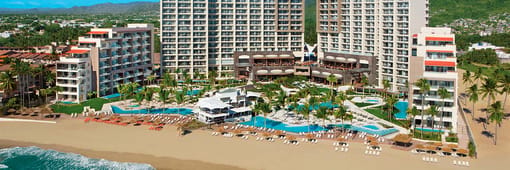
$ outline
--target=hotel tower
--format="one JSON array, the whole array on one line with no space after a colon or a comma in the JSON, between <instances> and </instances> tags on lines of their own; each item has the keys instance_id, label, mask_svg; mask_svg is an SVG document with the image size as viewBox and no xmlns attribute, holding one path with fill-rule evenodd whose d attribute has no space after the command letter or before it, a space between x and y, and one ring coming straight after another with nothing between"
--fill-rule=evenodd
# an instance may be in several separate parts
<instances>
[{"instance_id":1,"label":"hotel tower","mask_svg":"<svg viewBox=\"0 0 510 170\"><path fill-rule=\"evenodd\" d=\"M409 78L409 59L411 47L411 35L419 32L421 27L427 26L428 18L428 0L317 0L317 39L319 48L318 53L319 60L323 59L329 55L325 55L326 52L335 53L346 53L362 55L375 56L377 60L377 76L376 84L382 86L382 80L387 80L391 83L390 91L397 92L406 92L407 88L406 83Z\"/></svg>"},{"instance_id":2,"label":"hotel tower","mask_svg":"<svg viewBox=\"0 0 510 170\"><path fill-rule=\"evenodd\" d=\"M205 74L213 70L217 71L220 78L234 78L234 51L240 54L247 53L253 54L259 52L290 52L294 56L299 57L303 56L304 38L304 0L161 0L161 40L162 48L161 61L162 71L176 73L178 69L182 72Z\"/></svg>"}]
</instances>

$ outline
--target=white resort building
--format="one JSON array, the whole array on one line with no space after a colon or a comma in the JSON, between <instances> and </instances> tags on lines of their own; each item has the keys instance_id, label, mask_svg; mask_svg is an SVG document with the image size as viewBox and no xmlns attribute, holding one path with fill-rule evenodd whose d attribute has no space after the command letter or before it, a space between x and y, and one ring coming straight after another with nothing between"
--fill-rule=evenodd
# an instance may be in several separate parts
<instances>
[{"instance_id":1,"label":"white resort building","mask_svg":"<svg viewBox=\"0 0 510 170\"><path fill-rule=\"evenodd\" d=\"M229 88L220 91L210 97L200 99L196 105L199 109L198 114L198 120L205 123L221 123L227 121L245 121L250 119L253 113L250 105L253 105L252 101L256 101L260 97L261 93L249 92L243 89L238 89Z\"/></svg>"},{"instance_id":2,"label":"white resort building","mask_svg":"<svg viewBox=\"0 0 510 170\"><path fill-rule=\"evenodd\" d=\"M439 113L432 119L431 115L417 116L414 120L418 129L422 128L422 123L426 132L433 128L447 131L457 132L458 107L457 103L458 83L458 74L456 68L456 52L455 37L450 28L436 28L424 27L419 34L413 35L413 42L411 62L411 69L410 84L414 84L419 79L423 78L427 79L430 85L430 90L425 95L424 110L428 109L432 105L438 106ZM413 85L409 92L410 102L409 108L416 106L418 110L422 110L422 98L419 87ZM438 95L438 90L445 87L452 97L444 99L445 105L443 113L443 99Z\"/></svg>"},{"instance_id":3,"label":"white resort building","mask_svg":"<svg viewBox=\"0 0 510 170\"><path fill-rule=\"evenodd\" d=\"M95 28L88 32L87 36L79 37L78 45L73 47L66 53L71 56L61 58L57 66L57 85L65 88L64 92L57 93L57 97L59 101L80 102L86 100L87 93L91 91L95 91L97 96L100 97L117 93L116 86L132 82L142 83L148 76L152 74L153 42L153 26L150 24L128 24L127 27L107 28ZM88 69L84 72L79 74L67 74L67 72L77 72L81 71L72 68L78 68L78 64L83 64L79 68Z\"/></svg>"},{"instance_id":4,"label":"white resort building","mask_svg":"<svg viewBox=\"0 0 510 170\"><path fill-rule=\"evenodd\" d=\"M409 59L411 47L411 35L419 32L421 27L427 26L428 20L428 0L317 0L317 32L318 54L319 59L327 57L325 53L346 52L352 54L360 54L377 57L377 84L382 87L382 80L388 80L391 85L390 90L394 92L400 92L407 91L405 84L409 77Z\"/></svg>"}]
</instances>

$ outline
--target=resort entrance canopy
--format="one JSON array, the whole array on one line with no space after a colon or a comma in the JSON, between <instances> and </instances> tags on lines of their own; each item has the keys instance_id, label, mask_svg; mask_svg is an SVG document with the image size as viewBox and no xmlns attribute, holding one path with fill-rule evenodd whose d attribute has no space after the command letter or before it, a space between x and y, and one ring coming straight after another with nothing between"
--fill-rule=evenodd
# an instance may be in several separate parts
<instances>
[{"instance_id":1,"label":"resort entrance canopy","mask_svg":"<svg viewBox=\"0 0 510 170\"><path fill-rule=\"evenodd\" d=\"M197 104L198 107L199 105L199 108L203 109L205 108L211 110L219 109L223 109L233 107L230 105L225 103L219 99L217 98L203 98L205 99L200 99Z\"/></svg>"}]
</instances>

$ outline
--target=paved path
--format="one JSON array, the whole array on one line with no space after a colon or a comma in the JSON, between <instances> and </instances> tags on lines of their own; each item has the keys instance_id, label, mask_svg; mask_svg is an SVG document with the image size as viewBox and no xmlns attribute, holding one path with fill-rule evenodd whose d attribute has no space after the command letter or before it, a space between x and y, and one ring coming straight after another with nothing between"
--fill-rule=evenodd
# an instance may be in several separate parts
<instances>
[{"instance_id":1,"label":"paved path","mask_svg":"<svg viewBox=\"0 0 510 170\"><path fill-rule=\"evenodd\" d=\"M41 123L57 123L54 121L49 121L35 120L25 119L21 119L5 118L0 118L0 122L26 122Z\"/></svg>"}]
</instances>

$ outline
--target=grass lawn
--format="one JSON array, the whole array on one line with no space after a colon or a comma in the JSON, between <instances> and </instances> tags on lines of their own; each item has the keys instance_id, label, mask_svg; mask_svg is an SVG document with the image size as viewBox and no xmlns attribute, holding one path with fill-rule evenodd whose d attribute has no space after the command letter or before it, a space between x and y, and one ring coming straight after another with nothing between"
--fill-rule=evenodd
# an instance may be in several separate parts
<instances>
[{"instance_id":1,"label":"grass lawn","mask_svg":"<svg viewBox=\"0 0 510 170\"><path fill-rule=\"evenodd\" d=\"M374 103L355 103L356 106L360 107L364 107L368 106L375 105Z\"/></svg>"},{"instance_id":2,"label":"grass lawn","mask_svg":"<svg viewBox=\"0 0 510 170\"><path fill-rule=\"evenodd\" d=\"M98 98L90 99L86 101L79 104L55 104L50 106L56 114L57 113L63 113L67 114L76 113L80 113L84 110L82 109L86 106L89 106L97 111L102 109L103 104L108 103L109 103L121 100L120 96L119 98L107 99L102 98Z\"/></svg>"},{"instance_id":3,"label":"grass lawn","mask_svg":"<svg viewBox=\"0 0 510 170\"><path fill-rule=\"evenodd\" d=\"M379 118L386 120L395 124L402 127L407 128L409 125L409 120L399 120L391 119L393 120L388 120L388 116L387 113L381 112L381 107L377 107L373 108L367 109L364 110ZM399 110L395 108L393 112L393 113L397 113L398 111Z\"/></svg>"},{"instance_id":4,"label":"grass lawn","mask_svg":"<svg viewBox=\"0 0 510 170\"><path fill-rule=\"evenodd\" d=\"M487 76L490 76L494 71L495 67L485 67L472 64L468 63L462 63L464 64L459 64L459 68L472 72L473 75L477 70L478 68L482 68L482 73ZM506 70L506 74L510 75L510 70Z\"/></svg>"},{"instance_id":5,"label":"grass lawn","mask_svg":"<svg viewBox=\"0 0 510 170\"><path fill-rule=\"evenodd\" d=\"M420 130L416 130L414 131L414 135L413 137L415 138L427 140L440 141L441 141L441 137L440 133L424 132L423 133L423 138L421 138L421 132Z\"/></svg>"}]
</instances>

